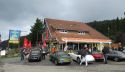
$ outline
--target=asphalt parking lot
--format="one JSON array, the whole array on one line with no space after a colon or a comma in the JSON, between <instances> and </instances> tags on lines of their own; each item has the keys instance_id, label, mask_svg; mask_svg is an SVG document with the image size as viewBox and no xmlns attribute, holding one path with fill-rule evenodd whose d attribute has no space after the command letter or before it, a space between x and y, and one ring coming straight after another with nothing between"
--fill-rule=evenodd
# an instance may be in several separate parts
<instances>
[{"instance_id":1,"label":"asphalt parking lot","mask_svg":"<svg viewBox=\"0 0 125 72\"><path fill-rule=\"evenodd\" d=\"M58 65L58 66L51 62L50 62L48 57L47 56L46 60L42 60L41 62L29 62L31 63L27 62L20 62L19 58L12 58L2 59L1 62L2 60L1 64L2 63L0 67L2 69L0 69L1 71L0 72L125 72L125 61L119 62L109 61L111 60L107 61L110 63L106 64L103 64L103 62L95 62L91 64L89 64L87 68L84 64L81 66L74 61L69 65L67 64L62 65Z\"/></svg>"}]
</instances>

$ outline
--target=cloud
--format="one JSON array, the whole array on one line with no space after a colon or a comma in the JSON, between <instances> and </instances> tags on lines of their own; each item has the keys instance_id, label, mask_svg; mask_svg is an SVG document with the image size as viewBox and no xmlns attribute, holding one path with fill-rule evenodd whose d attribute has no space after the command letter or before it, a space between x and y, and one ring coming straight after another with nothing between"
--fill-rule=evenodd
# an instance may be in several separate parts
<instances>
[{"instance_id":1,"label":"cloud","mask_svg":"<svg viewBox=\"0 0 125 72\"><path fill-rule=\"evenodd\" d=\"M34 23L37 17L41 19L46 18L54 18L68 20L80 21L84 22L88 22L96 20L100 20L111 19L118 17L123 17L123 14L125 10L125 0L90 0L0 0L0 32L2 35L3 40L7 39L8 37L8 33L9 29L18 29L23 30L28 32L22 32L22 35L25 35L29 33L30 32L30 28Z\"/></svg>"}]
</instances>

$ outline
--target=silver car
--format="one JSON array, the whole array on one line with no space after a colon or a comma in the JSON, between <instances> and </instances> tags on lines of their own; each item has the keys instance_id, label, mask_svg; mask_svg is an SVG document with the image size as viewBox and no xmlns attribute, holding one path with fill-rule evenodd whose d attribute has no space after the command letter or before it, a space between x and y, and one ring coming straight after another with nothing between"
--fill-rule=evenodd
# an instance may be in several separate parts
<instances>
[{"instance_id":1,"label":"silver car","mask_svg":"<svg viewBox=\"0 0 125 72\"><path fill-rule=\"evenodd\" d=\"M108 55L108 59L113 59L115 61L119 61L125 59L125 53L124 53L121 51L112 50L109 54L106 55Z\"/></svg>"}]
</instances>

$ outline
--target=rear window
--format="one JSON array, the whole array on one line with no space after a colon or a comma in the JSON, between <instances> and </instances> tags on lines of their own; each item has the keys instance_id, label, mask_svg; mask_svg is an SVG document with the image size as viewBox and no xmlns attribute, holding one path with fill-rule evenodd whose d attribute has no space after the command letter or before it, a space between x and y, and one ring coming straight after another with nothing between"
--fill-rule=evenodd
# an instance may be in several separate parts
<instances>
[{"instance_id":1,"label":"rear window","mask_svg":"<svg viewBox=\"0 0 125 72\"><path fill-rule=\"evenodd\" d=\"M33 53L40 53L40 51L30 51Z\"/></svg>"}]
</instances>

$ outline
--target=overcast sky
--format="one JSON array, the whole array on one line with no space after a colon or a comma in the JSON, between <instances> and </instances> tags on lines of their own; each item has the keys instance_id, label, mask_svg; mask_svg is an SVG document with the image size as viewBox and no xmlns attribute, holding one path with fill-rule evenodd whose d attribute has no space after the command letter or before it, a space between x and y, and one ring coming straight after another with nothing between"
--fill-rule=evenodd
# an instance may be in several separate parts
<instances>
[{"instance_id":1,"label":"overcast sky","mask_svg":"<svg viewBox=\"0 0 125 72\"><path fill-rule=\"evenodd\" d=\"M2 40L4 40L8 39L9 30L11 29L16 30L21 30L26 32L22 32L21 35L27 35L30 31L31 26L33 25L37 17L43 20L43 18L53 18L58 19L71 20L85 22L90 22L96 20L102 20L113 19L117 17L121 17L120 18L124 16L125 6L125 0L0 0L0 33L2 36Z\"/></svg>"}]
</instances>

